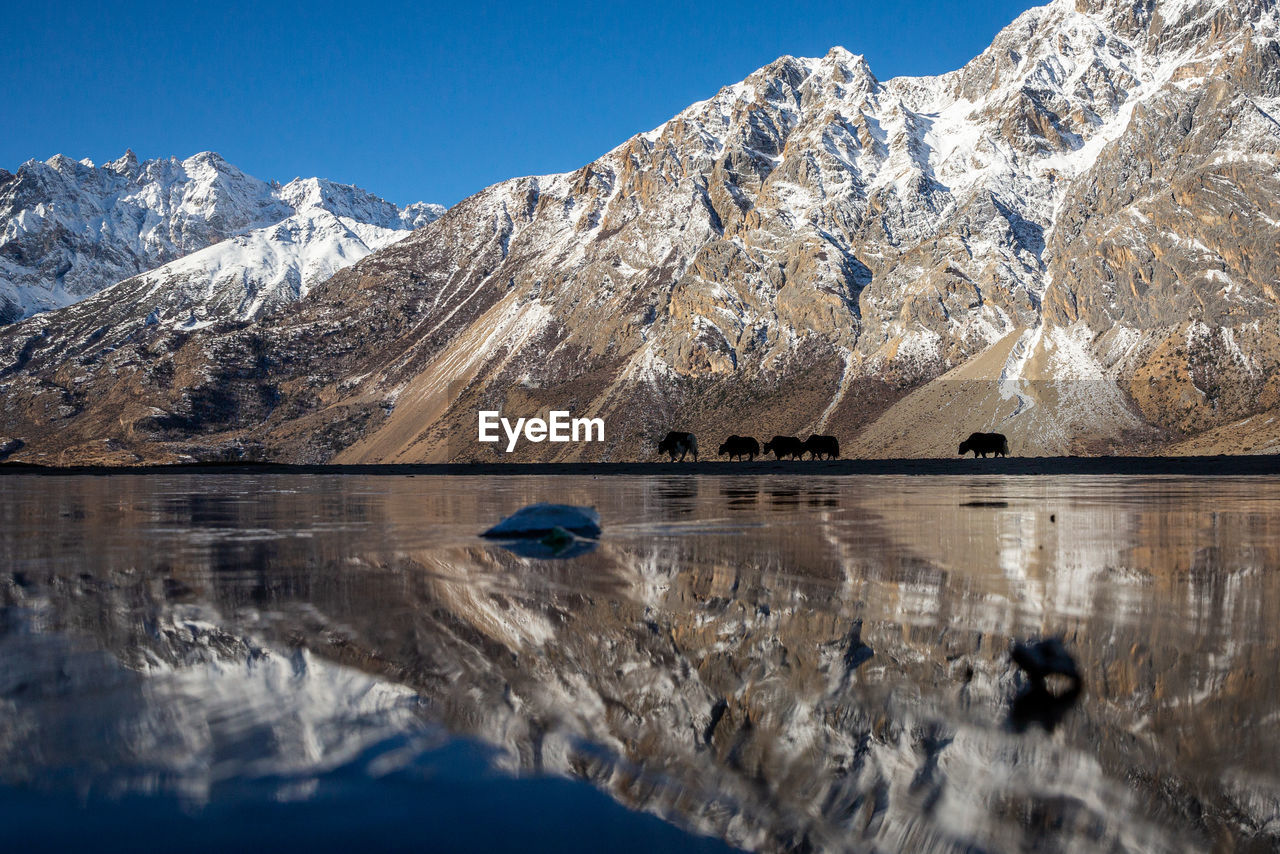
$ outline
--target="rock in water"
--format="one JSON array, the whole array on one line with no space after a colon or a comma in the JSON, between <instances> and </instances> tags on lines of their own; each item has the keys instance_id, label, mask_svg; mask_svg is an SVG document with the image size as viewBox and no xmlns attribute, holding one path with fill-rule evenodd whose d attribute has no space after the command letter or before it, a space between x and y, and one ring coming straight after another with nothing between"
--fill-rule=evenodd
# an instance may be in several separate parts
<instances>
[{"instance_id":1,"label":"rock in water","mask_svg":"<svg viewBox=\"0 0 1280 854\"><path fill-rule=\"evenodd\" d=\"M1045 639L1014 643L1009 653L1015 664L1024 671L1033 685L1043 685L1045 678L1051 675L1058 675L1068 678L1078 685L1081 679L1077 666L1061 639L1052 637Z\"/></svg>"},{"instance_id":2,"label":"rock in water","mask_svg":"<svg viewBox=\"0 0 1280 854\"><path fill-rule=\"evenodd\" d=\"M540 503L522 508L484 532L482 536L495 539L543 539L556 534L557 529L581 537L593 539L598 538L601 532L599 512L593 507Z\"/></svg>"},{"instance_id":3,"label":"rock in water","mask_svg":"<svg viewBox=\"0 0 1280 854\"><path fill-rule=\"evenodd\" d=\"M1009 709L1008 724L1014 732L1024 732L1032 724L1038 724L1047 732L1053 732L1075 705L1083 690L1083 681L1075 661L1059 637L1014 642L1010 650L1011 659L1027 675L1027 682L1013 698ZM1067 679L1065 688L1059 685L1052 691L1045 683L1050 675Z\"/></svg>"}]
</instances>

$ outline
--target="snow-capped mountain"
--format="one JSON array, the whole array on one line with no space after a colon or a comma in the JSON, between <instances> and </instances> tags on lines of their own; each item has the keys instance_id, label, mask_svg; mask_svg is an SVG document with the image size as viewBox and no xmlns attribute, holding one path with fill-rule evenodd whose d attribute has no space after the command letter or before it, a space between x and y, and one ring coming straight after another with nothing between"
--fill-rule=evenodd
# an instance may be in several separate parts
<instances>
[{"instance_id":1,"label":"snow-capped mountain","mask_svg":"<svg viewBox=\"0 0 1280 854\"><path fill-rule=\"evenodd\" d=\"M484 458L492 448L455 439L473 434L476 407L533 410L556 406L607 418L606 445L529 445L527 453L644 457L652 435L676 425L713 435L831 432L856 454L952 455L957 433L999 428L1022 454L1161 447L1215 429L1221 446L1248 451L1233 423L1280 406L1280 330L1274 324L1280 238L1280 34L1273 0L1056 0L1022 14L965 68L937 77L878 80L863 59L839 47L816 59L782 58L572 173L510 180L481 191L414 235L339 273L267 324L209 330L178 349L172 323L155 323L141 334L149 303L119 314L125 294L35 319L0 336L6 394L30 395L28 408L1 428L13 437L56 436L43 451L29 441L28 459L102 458L101 440L111 436L123 457L166 458L248 443L270 457L294 460L393 461ZM122 370L134 385L123 421L115 406Z\"/></svg>"},{"instance_id":2,"label":"snow-capped mountain","mask_svg":"<svg viewBox=\"0 0 1280 854\"><path fill-rule=\"evenodd\" d=\"M297 179L283 186L250 177L212 152L205 152L181 161L173 158L139 162L131 150L119 159L99 166L58 155L45 162L28 161L14 174L0 171L0 321L8 322L37 312L69 305L126 278L166 265L235 236L244 238L239 248L225 247L213 256L160 273L161 280L180 278L188 286L223 284L232 266L248 291L245 315L261 290L278 297L291 289L295 295L308 285L440 216L441 206L418 204L401 209L357 188L317 179Z\"/></svg>"},{"instance_id":3,"label":"snow-capped mountain","mask_svg":"<svg viewBox=\"0 0 1280 854\"><path fill-rule=\"evenodd\" d=\"M310 288L342 269L408 235L410 230L436 219L444 211L440 206L418 204L402 210L355 187L339 185L318 179L298 179L279 189L279 195L295 212L277 222L225 240L141 275L137 284L146 288L152 322L177 322L188 328L220 319L252 319L267 310L306 295Z\"/></svg>"}]
</instances>

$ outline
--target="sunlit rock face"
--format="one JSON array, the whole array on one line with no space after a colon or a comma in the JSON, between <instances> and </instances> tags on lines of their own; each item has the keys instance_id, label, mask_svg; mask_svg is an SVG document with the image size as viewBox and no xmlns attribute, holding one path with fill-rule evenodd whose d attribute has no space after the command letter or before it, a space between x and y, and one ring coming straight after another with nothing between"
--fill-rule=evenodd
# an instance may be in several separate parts
<instances>
[{"instance_id":1,"label":"sunlit rock face","mask_svg":"<svg viewBox=\"0 0 1280 854\"><path fill-rule=\"evenodd\" d=\"M1271 167L1280 148L1277 19L1273 4L1238 0L1096 3L1058 1L1023 13L965 68L937 77L878 80L863 59L837 47L818 59L784 57L570 174L514 179L483 190L413 236L340 272L296 304L246 326L147 323L137 282L0 334L0 353L12 366L0 382L15 401L3 432L28 438L25 459L122 460L261 455L283 460L371 462L484 459L498 452L472 441L477 408L508 408L530 416L558 407L608 419L608 442L584 446L528 445L515 458L633 459L665 431L839 434L847 454L949 455L954 435L999 428L1018 454L1157 449L1277 406L1274 312L1279 187ZM938 422L928 436L918 428L922 407ZM1239 451L1240 435L1227 430L1217 444Z\"/></svg>"},{"instance_id":2,"label":"sunlit rock face","mask_svg":"<svg viewBox=\"0 0 1280 854\"><path fill-rule=\"evenodd\" d=\"M247 478L221 482L60 480L19 502L0 549L18 571L0 586L0 695L9 729L0 728L0 781L30 785L52 764L64 763L107 791L133 791L160 782L200 805L217 792L213 781L258 776L295 798L385 740L413 735L367 769L368 785L451 736L491 745L494 766L509 772L584 780L626 806L752 850L1113 850L1128 851L1263 850L1277 839L1273 662L1280 532L1268 512L1272 487L1235 481L1170 482L1141 496L1114 484L1071 481L982 484L865 480L707 479L692 485L654 478L602 486L598 480L526 480L497 489L416 479L278 480L269 492ZM488 523L552 490L599 508L605 530L599 549L569 561L528 560L475 536ZM1012 640L1061 633L1084 678L1085 694L1070 703L1018 713L1023 682L1007 653ZM60 525L62 538L33 536Z\"/></svg>"}]
</instances>

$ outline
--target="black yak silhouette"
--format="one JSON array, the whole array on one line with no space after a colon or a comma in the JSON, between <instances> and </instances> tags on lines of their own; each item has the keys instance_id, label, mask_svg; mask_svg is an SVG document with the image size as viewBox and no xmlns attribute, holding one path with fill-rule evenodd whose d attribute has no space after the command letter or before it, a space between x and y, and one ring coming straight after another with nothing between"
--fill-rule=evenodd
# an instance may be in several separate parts
<instances>
[{"instance_id":1,"label":"black yak silhouette","mask_svg":"<svg viewBox=\"0 0 1280 854\"><path fill-rule=\"evenodd\" d=\"M748 457L749 461L753 461L755 456L760 454L760 446L757 440L751 437L731 435L722 443L717 454L722 455L727 454L731 461L735 457Z\"/></svg>"},{"instance_id":2,"label":"black yak silhouette","mask_svg":"<svg viewBox=\"0 0 1280 854\"><path fill-rule=\"evenodd\" d=\"M788 456L799 460L805 451L805 443L796 437L776 435L763 446L763 454L773 452L778 460Z\"/></svg>"},{"instance_id":3,"label":"black yak silhouette","mask_svg":"<svg viewBox=\"0 0 1280 854\"><path fill-rule=\"evenodd\" d=\"M676 431L670 431L658 444L658 453L668 453L672 461L676 460L678 453L681 463L685 458L686 454L692 453L693 459L696 463L698 459L698 450L696 436L692 433Z\"/></svg>"},{"instance_id":4,"label":"black yak silhouette","mask_svg":"<svg viewBox=\"0 0 1280 854\"><path fill-rule=\"evenodd\" d=\"M813 434L804 442L804 451L808 452L814 460L820 458L836 459L840 456L838 439L834 436Z\"/></svg>"},{"instance_id":5,"label":"black yak silhouette","mask_svg":"<svg viewBox=\"0 0 1280 854\"><path fill-rule=\"evenodd\" d=\"M959 445L958 454L963 455L971 451L975 458L979 456L985 458L989 452L996 456L1008 456L1009 448L1007 438L1001 433L986 433L974 432Z\"/></svg>"}]
</instances>

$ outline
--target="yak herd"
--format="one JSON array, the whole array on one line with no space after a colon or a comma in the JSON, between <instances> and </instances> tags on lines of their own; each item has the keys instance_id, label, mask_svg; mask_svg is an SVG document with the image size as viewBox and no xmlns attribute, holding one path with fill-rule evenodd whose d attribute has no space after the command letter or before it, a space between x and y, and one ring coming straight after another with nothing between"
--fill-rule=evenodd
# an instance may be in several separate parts
<instances>
[{"instance_id":1,"label":"yak herd","mask_svg":"<svg viewBox=\"0 0 1280 854\"><path fill-rule=\"evenodd\" d=\"M718 454L731 460L745 458L752 462L755 456L773 453L778 460L787 458L802 459L806 453L810 459L839 459L839 444L836 437L813 434L806 440L788 436L775 436L762 447L754 437L731 435L720 445ZM694 461L698 461L698 447L696 435L687 432L671 431L658 443L658 453L667 453L672 461L684 461L686 456L691 454Z\"/></svg>"},{"instance_id":2,"label":"yak herd","mask_svg":"<svg viewBox=\"0 0 1280 854\"><path fill-rule=\"evenodd\" d=\"M813 434L805 441L793 436L775 436L761 447L755 438L735 434L728 437L719 447L718 454L732 460L745 458L752 462L757 455L766 456L772 452L776 459L804 459L807 453L811 459L838 459L840 455L838 439L834 436ZM1007 439L1003 434L974 432L958 446L958 454L962 456L972 451L974 457L1008 456L1009 448ZM696 436L690 432L670 431L657 445L658 453L667 453L672 461L683 461L690 453L695 463L698 459L698 445Z\"/></svg>"}]
</instances>

